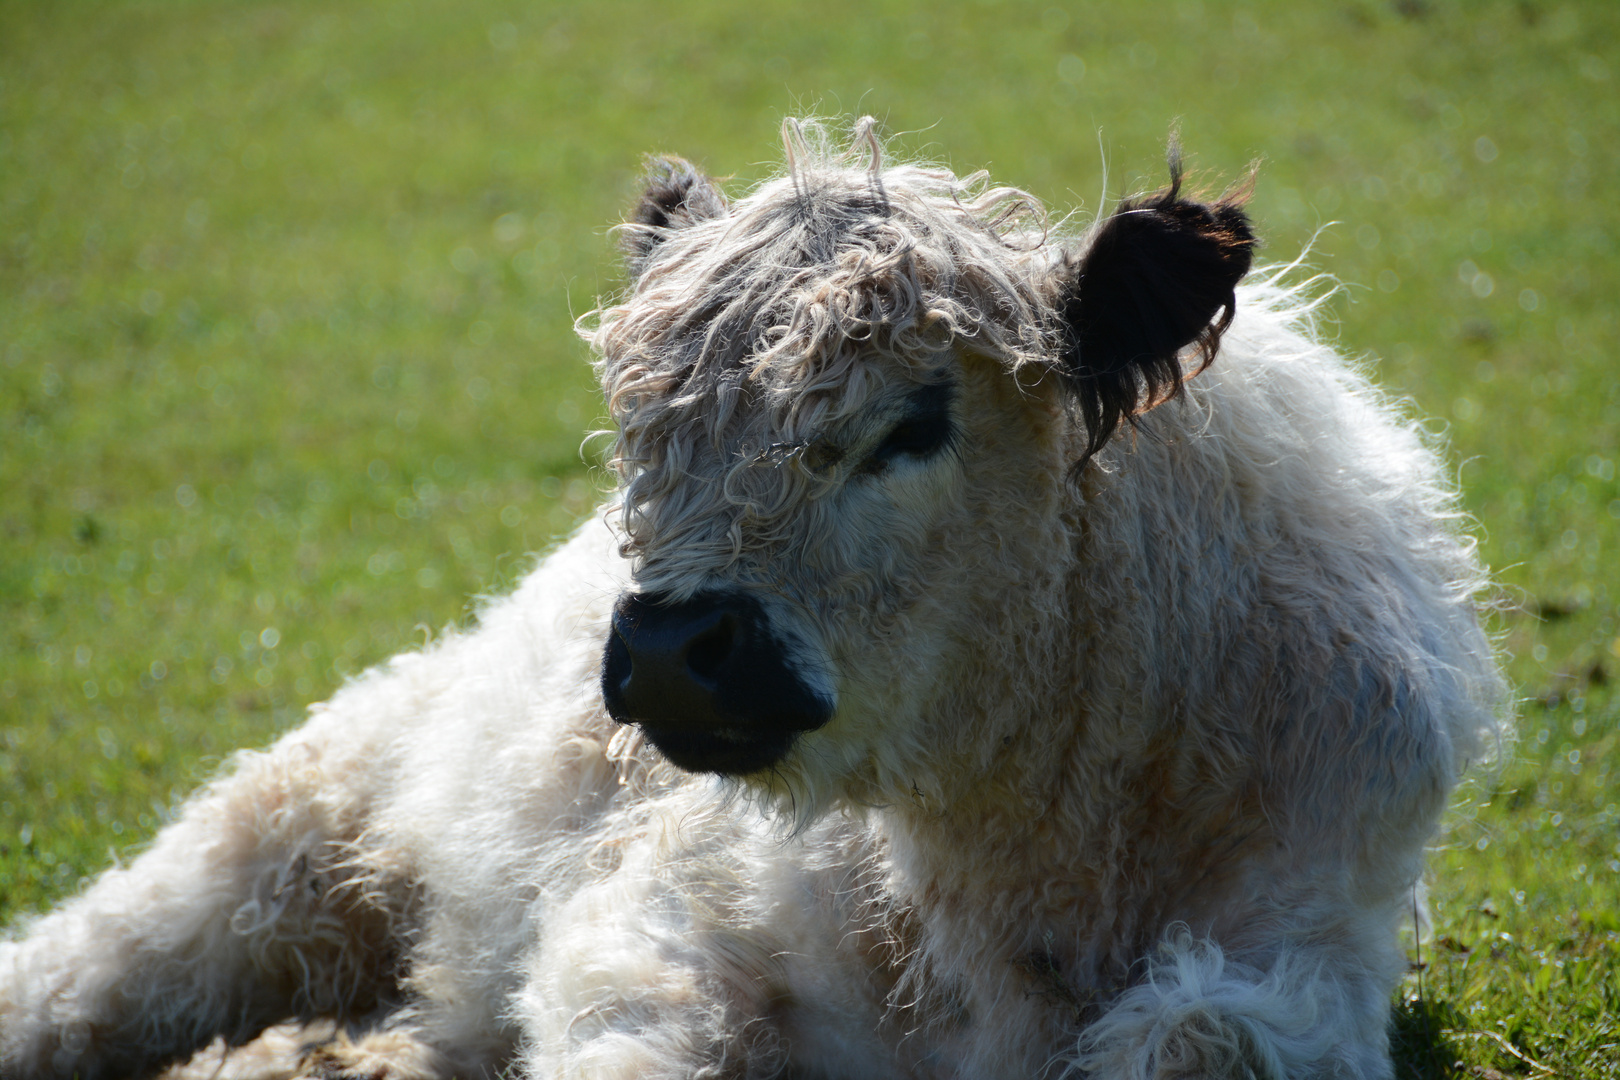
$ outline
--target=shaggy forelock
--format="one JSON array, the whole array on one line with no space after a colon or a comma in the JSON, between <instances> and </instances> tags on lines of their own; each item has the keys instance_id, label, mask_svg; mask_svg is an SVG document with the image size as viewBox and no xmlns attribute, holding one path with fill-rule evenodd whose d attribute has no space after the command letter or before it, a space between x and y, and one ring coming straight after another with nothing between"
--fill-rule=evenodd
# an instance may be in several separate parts
<instances>
[{"instance_id":1,"label":"shaggy forelock","mask_svg":"<svg viewBox=\"0 0 1620 1080\"><path fill-rule=\"evenodd\" d=\"M689 561L699 547L728 562L744 550L787 540L788 512L826 488L830 470L807 463L804 447L857 411L896 370L924 381L944 368L960 348L969 347L1014 367L1050 358L1054 344L1049 276L1055 257L1042 205L1021 190L989 185L983 172L960 178L943 167L886 163L870 119L862 119L847 148L836 148L824 124L789 120L784 126L785 168L723 213L680 228L656 229L658 241L623 301L587 316L581 330L595 348L610 411L618 426L612 464L621 477L627 554L644 555L651 535ZM711 492L686 480L719 469L723 477ZM895 363L871 364L876 353Z\"/></svg>"}]
</instances>

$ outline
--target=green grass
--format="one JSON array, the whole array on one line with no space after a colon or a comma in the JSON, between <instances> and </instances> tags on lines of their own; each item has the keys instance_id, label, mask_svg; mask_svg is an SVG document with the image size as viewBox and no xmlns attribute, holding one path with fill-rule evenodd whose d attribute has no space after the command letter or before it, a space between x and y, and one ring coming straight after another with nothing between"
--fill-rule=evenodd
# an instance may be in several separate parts
<instances>
[{"instance_id":1,"label":"green grass","mask_svg":"<svg viewBox=\"0 0 1620 1080\"><path fill-rule=\"evenodd\" d=\"M930 6L834 0L777 10L739 3L293 2L0 3L0 918L43 908L152 833L173 804L235 746L262 744L355 672L469 615L475 595L500 591L585 510L598 483L580 459L580 435L601 412L571 320L618 280L608 226L629 198L640 153L675 150L744 181L768 168L782 113L874 111L911 151L978 168L1088 213L1108 194L1159 182L1165 133L1178 122L1194 169L1215 187L1262 161L1253 208L1274 259L1287 260L1316 235L1311 261L1349 286L1335 305L1343 347L1377 356L1378 377L1447 431L1485 550L1512 602L1499 625L1523 699L1518 757L1443 838L1432 889L1435 927L1396 1019L1403 1072L1415 1076L1620 1076L1620 697L1620 573L1620 370L1614 366L1620 6L1607 3L1295 2Z\"/></svg>"}]
</instances>

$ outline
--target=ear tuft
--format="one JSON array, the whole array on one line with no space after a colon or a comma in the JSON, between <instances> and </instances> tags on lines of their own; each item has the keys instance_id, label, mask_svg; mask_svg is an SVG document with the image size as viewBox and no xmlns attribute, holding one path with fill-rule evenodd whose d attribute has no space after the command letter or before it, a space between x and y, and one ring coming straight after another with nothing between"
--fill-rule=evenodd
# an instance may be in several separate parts
<instances>
[{"instance_id":1,"label":"ear tuft","mask_svg":"<svg viewBox=\"0 0 1620 1080\"><path fill-rule=\"evenodd\" d=\"M1088 432L1082 465L1105 445L1119 425L1178 394L1185 378L1179 353L1189 345L1197 345L1195 374L1210 365L1235 312L1235 286L1248 271L1256 240L1242 205L1248 196L1248 183L1209 204L1180 197L1182 172L1178 147L1172 142L1169 153L1170 186L1154 195L1125 201L1093 231L1082 254L1066 266L1069 278L1058 301L1064 341L1059 365L1073 404Z\"/></svg>"},{"instance_id":2,"label":"ear tuft","mask_svg":"<svg viewBox=\"0 0 1620 1080\"><path fill-rule=\"evenodd\" d=\"M623 229L621 244L632 281L640 276L654 251L670 230L682 228L703 220L725 215L728 211L726 200L717 185L699 169L684 159L672 156L648 158L643 194Z\"/></svg>"}]
</instances>

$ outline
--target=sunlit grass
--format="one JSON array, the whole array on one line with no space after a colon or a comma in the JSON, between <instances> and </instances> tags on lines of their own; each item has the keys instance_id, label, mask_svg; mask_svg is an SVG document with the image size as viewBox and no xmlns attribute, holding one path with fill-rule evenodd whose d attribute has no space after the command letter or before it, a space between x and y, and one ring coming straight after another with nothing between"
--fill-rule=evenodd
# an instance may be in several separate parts
<instances>
[{"instance_id":1,"label":"sunlit grass","mask_svg":"<svg viewBox=\"0 0 1620 1080\"><path fill-rule=\"evenodd\" d=\"M643 151L680 151L743 184L766 170L784 111L877 112L910 152L992 171L1067 210L1161 180L1164 137L1177 123L1197 177L1216 188L1261 161L1253 210L1275 261L1312 246L1311 262L1346 283L1332 331L1444 433L1509 607L1498 622L1523 702L1518 757L1442 839L1433 889L1435 928L1396 1031L1407 1071L1445 1076L1456 1061L1513 1075L1616 1075L1620 863L1614 679L1620 675L1615 559L1620 550L1620 370L1614 365L1617 217L1607 178L1616 175L1620 8L1602 2L1022 4L827 3L771 11L735 4L425 2L44 4L0 1L0 882L0 915L38 910L150 834L177 799L234 747L263 743L352 673L472 615L477 594L499 591L586 511L597 487L578 450L600 410L572 321L617 281L611 235Z\"/></svg>"}]
</instances>

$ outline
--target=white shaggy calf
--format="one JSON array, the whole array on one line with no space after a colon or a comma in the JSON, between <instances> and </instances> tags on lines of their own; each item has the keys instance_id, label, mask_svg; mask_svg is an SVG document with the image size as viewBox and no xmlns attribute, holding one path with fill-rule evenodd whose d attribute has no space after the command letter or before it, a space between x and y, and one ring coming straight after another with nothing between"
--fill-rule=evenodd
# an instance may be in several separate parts
<instances>
[{"instance_id":1,"label":"white shaggy calf","mask_svg":"<svg viewBox=\"0 0 1620 1080\"><path fill-rule=\"evenodd\" d=\"M932 168L889 166L864 120L841 155L817 125L787 124L785 173L733 202L685 162L657 159L625 240L631 279L623 299L585 321L617 430L618 500L466 631L358 678L267 751L241 754L140 856L0 946L0 1074L11 1080L150 1076L220 1037L235 1046L286 1020L335 1019L338 1033L265 1068L322 1077L1387 1077L1386 1025L1424 850L1463 767L1499 742L1503 687L1474 605L1483 576L1434 453L1347 362L1308 333L1309 302L1270 278L1242 285L1254 240L1236 195L1201 204L1172 185L1068 236L1026 194Z\"/></svg>"}]
</instances>

